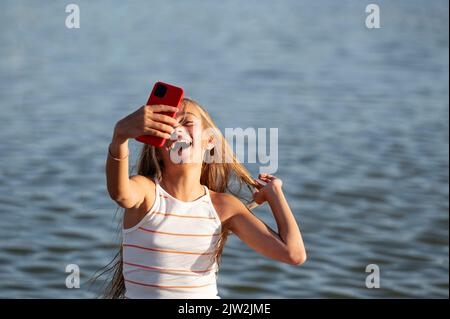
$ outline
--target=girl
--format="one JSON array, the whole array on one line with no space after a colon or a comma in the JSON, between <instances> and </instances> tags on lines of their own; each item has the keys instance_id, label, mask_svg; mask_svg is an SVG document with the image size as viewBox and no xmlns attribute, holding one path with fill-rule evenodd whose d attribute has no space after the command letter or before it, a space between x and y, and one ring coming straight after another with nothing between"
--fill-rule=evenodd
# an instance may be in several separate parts
<instances>
[{"instance_id":1,"label":"girl","mask_svg":"<svg viewBox=\"0 0 450 319\"><path fill-rule=\"evenodd\" d=\"M269 258L294 265L300 265L307 259L300 231L283 193L281 180L269 174L260 174L257 180L253 179L243 165L239 163L225 139L206 111L192 99L184 98L179 109L165 105L144 106L116 123L106 165L107 189L112 199L120 206L125 209L122 232L123 237L118 259L114 266L114 275L105 295L112 298L219 298L216 281L222 251L229 232L234 233L251 248ZM144 134L148 134L167 139L163 148L157 148L144 144L139 158L137 175L128 176L128 140ZM253 199L256 204L268 202L277 224L278 234L254 215L239 198L243 184L253 193ZM175 118L156 113L178 111ZM237 191L232 188L239 184ZM191 159L200 157L200 161Z\"/></svg>"}]
</instances>

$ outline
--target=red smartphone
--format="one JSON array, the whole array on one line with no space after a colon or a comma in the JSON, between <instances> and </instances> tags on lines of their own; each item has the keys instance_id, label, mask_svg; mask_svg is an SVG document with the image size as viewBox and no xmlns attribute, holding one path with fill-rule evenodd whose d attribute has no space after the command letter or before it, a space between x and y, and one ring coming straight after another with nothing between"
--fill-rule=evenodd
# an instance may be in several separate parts
<instances>
[{"instance_id":1,"label":"red smartphone","mask_svg":"<svg viewBox=\"0 0 450 319\"><path fill-rule=\"evenodd\" d=\"M161 82L157 82L154 86L146 105L162 104L177 107L179 107L183 98L184 92L182 88L178 87L165 83ZM166 139L159 137L148 135L142 135L135 138L137 141L158 147L162 147L165 143ZM160 112L160 114L168 115L174 119L176 112Z\"/></svg>"}]
</instances>

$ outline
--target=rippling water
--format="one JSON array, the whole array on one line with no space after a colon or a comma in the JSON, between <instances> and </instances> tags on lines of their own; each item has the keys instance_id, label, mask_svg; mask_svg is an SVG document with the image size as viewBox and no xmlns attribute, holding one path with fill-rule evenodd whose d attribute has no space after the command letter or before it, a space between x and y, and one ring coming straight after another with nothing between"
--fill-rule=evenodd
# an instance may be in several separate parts
<instances>
[{"instance_id":1,"label":"rippling water","mask_svg":"<svg viewBox=\"0 0 450 319\"><path fill-rule=\"evenodd\" d=\"M364 27L366 1L283 2L271 3L229 1L219 4L194 1L170 3L138 1L113 5L105 1L77 1L81 10L81 29L65 29L65 3L53 2L3 1L0 13L0 155L0 297L94 298L99 292L99 283L90 288L86 281L115 255L117 241L116 230L119 217L114 218L116 207L106 192L104 169L107 149L115 122L144 103L156 79L184 86L187 93L206 107L221 127L279 127L279 175L284 181L286 195L301 226L310 259L299 268L265 259L232 236L225 247L218 289L223 298L403 297L448 297L449 241L448 211L449 207L448 1L376 1L381 7L381 30L369 30ZM80 265L82 284L80 289L65 289L65 267L69 264ZM365 288L367 264L378 264L381 272L380 289ZM256 210L256 214L275 227L267 206ZM140 145L131 141L131 162L135 164ZM255 164L248 167L257 174Z\"/></svg>"}]
</instances>

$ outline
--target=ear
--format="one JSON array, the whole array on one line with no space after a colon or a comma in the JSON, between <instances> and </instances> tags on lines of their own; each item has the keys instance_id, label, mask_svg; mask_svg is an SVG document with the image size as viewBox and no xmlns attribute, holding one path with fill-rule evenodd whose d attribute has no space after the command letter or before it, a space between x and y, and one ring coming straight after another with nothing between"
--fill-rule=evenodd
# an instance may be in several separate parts
<instances>
[{"instance_id":1,"label":"ear","mask_svg":"<svg viewBox=\"0 0 450 319\"><path fill-rule=\"evenodd\" d=\"M208 142L206 148L209 151L213 149L215 145L214 142L214 138L212 135L208 138Z\"/></svg>"}]
</instances>

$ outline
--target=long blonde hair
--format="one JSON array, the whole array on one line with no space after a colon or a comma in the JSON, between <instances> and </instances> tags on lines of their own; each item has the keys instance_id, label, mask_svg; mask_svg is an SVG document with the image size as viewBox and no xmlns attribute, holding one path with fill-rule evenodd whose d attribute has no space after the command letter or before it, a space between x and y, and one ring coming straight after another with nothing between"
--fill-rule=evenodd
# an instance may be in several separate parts
<instances>
[{"instance_id":1,"label":"long blonde hair","mask_svg":"<svg viewBox=\"0 0 450 319\"><path fill-rule=\"evenodd\" d=\"M191 98L183 98L181 105L181 109L189 103L198 109L201 116L203 128L213 132L214 133L215 145L208 155L221 159L216 162L212 161L203 161L202 163L200 183L207 186L211 191L222 193L230 193L239 198L247 204L251 203L251 199L247 199L242 194L242 186L245 186L252 194L256 184L248 171L237 159L231 148L222 134L214 122L204 108ZM159 153L160 149L144 143L139 156L137 167L137 174L149 177L155 179L161 180L164 167L163 162ZM124 298L125 287L122 264L122 247L120 246L119 251L114 258L100 275L107 273L112 273L112 278L105 290L104 295L105 298ZM219 266L221 255L229 233L225 224L218 245L218 249L215 257ZM234 189L237 185L238 189Z\"/></svg>"}]
</instances>

